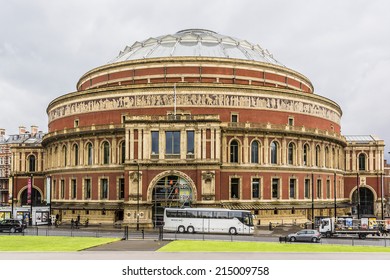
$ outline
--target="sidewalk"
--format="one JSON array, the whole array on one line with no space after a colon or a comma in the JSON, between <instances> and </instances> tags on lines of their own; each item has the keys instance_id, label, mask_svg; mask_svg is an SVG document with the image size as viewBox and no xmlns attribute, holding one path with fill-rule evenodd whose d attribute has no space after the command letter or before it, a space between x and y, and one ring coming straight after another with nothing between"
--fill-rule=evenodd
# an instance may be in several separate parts
<instances>
[{"instance_id":1,"label":"sidewalk","mask_svg":"<svg viewBox=\"0 0 390 280\"><path fill-rule=\"evenodd\" d=\"M171 241L146 240L145 240L120 240L122 241L118 241L98 246L87 249L83 251L155 251L162 247L171 242Z\"/></svg>"}]
</instances>

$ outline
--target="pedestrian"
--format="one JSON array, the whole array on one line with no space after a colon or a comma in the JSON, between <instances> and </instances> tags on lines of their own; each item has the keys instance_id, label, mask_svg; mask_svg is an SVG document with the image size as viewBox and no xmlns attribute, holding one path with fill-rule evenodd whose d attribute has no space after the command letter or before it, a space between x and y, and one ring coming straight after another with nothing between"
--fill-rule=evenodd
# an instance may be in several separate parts
<instances>
[{"instance_id":1,"label":"pedestrian","mask_svg":"<svg viewBox=\"0 0 390 280\"><path fill-rule=\"evenodd\" d=\"M75 222L74 221L72 217L71 222L71 229L75 228L74 227Z\"/></svg>"}]
</instances>

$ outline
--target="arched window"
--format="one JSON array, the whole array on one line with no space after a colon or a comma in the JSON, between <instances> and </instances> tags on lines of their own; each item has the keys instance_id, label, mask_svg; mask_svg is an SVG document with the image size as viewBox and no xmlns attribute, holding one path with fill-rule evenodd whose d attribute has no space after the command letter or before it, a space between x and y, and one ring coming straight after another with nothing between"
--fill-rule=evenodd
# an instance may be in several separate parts
<instances>
[{"instance_id":1,"label":"arched window","mask_svg":"<svg viewBox=\"0 0 390 280\"><path fill-rule=\"evenodd\" d=\"M366 169L366 155L364 153L360 153L362 154L359 154L358 160L360 161L358 163L359 167L359 171L365 171Z\"/></svg>"},{"instance_id":2,"label":"arched window","mask_svg":"<svg viewBox=\"0 0 390 280\"><path fill-rule=\"evenodd\" d=\"M238 152L239 154L239 145L237 140L232 140L230 144L230 162L233 163L238 163L239 157Z\"/></svg>"},{"instance_id":3,"label":"arched window","mask_svg":"<svg viewBox=\"0 0 390 280\"><path fill-rule=\"evenodd\" d=\"M329 148L327 147L325 147L325 167L329 167Z\"/></svg>"},{"instance_id":4,"label":"arched window","mask_svg":"<svg viewBox=\"0 0 390 280\"><path fill-rule=\"evenodd\" d=\"M77 144L74 144L73 147L73 158L74 156L73 162L76 167L79 163L79 149Z\"/></svg>"},{"instance_id":5,"label":"arched window","mask_svg":"<svg viewBox=\"0 0 390 280\"><path fill-rule=\"evenodd\" d=\"M102 146L103 158L103 164L109 164L110 162L110 146L108 142L106 141L105 141Z\"/></svg>"},{"instance_id":6,"label":"arched window","mask_svg":"<svg viewBox=\"0 0 390 280\"><path fill-rule=\"evenodd\" d=\"M278 162L278 143L276 141L272 141L274 142L271 142L270 149L270 160L271 164L277 164Z\"/></svg>"},{"instance_id":7,"label":"arched window","mask_svg":"<svg viewBox=\"0 0 390 280\"><path fill-rule=\"evenodd\" d=\"M120 144L121 156L121 162L122 164L125 163L125 158L126 154L125 149L125 143L124 141Z\"/></svg>"},{"instance_id":8,"label":"arched window","mask_svg":"<svg viewBox=\"0 0 390 280\"><path fill-rule=\"evenodd\" d=\"M295 144L292 142L290 142L288 146L288 163L289 165L293 165L295 161L294 162L295 154Z\"/></svg>"},{"instance_id":9,"label":"arched window","mask_svg":"<svg viewBox=\"0 0 390 280\"><path fill-rule=\"evenodd\" d=\"M34 155L30 155L28 158L29 168L29 172L33 172L37 171L35 169L35 157Z\"/></svg>"},{"instance_id":10,"label":"arched window","mask_svg":"<svg viewBox=\"0 0 390 280\"><path fill-rule=\"evenodd\" d=\"M63 166L67 166L67 147L64 145L62 149L62 150Z\"/></svg>"},{"instance_id":11,"label":"arched window","mask_svg":"<svg viewBox=\"0 0 390 280\"><path fill-rule=\"evenodd\" d=\"M317 145L316 147L315 160L315 164L318 168L320 165L320 146Z\"/></svg>"},{"instance_id":12,"label":"arched window","mask_svg":"<svg viewBox=\"0 0 390 280\"><path fill-rule=\"evenodd\" d=\"M308 163L309 157L309 148L308 144L304 144L303 149L303 165L305 166L309 165L309 161Z\"/></svg>"},{"instance_id":13,"label":"arched window","mask_svg":"<svg viewBox=\"0 0 390 280\"><path fill-rule=\"evenodd\" d=\"M251 145L251 163L259 163L259 142L257 141L253 141Z\"/></svg>"},{"instance_id":14,"label":"arched window","mask_svg":"<svg viewBox=\"0 0 390 280\"><path fill-rule=\"evenodd\" d=\"M336 166L336 161L337 161L336 157L336 153L335 148L332 148L332 166L330 167L335 168Z\"/></svg>"},{"instance_id":15,"label":"arched window","mask_svg":"<svg viewBox=\"0 0 390 280\"><path fill-rule=\"evenodd\" d=\"M93 163L93 147L91 143L88 143L87 146L87 165L92 165Z\"/></svg>"}]
</instances>

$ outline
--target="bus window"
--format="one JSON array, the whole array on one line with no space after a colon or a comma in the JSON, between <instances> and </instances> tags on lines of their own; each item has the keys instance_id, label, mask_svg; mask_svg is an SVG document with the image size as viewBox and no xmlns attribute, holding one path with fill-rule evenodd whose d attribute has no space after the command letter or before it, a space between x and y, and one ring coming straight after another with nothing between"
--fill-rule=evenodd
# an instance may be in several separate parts
<instances>
[{"instance_id":1,"label":"bus window","mask_svg":"<svg viewBox=\"0 0 390 280\"><path fill-rule=\"evenodd\" d=\"M203 218L212 218L212 213L214 212L210 211L199 211L198 213L198 217Z\"/></svg>"},{"instance_id":2,"label":"bus window","mask_svg":"<svg viewBox=\"0 0 390 280\"><path fill-rule=\"evenodd\" d=\"M166 213L167 217L173 218L171 217L177 217L177 211L173 210L166 210Z\"/></svg>"},{"instance_id":3,"label":"bus window","mask_svg":"<svg viewBox=\"0 0 390 280\"><path fill-rule=\"evenodd\" d=\"M224 211L215 211L214 214L214 218L223 219L228 219L228 212Z\"/></svg>"},{"instance_id":4,"label":"bus window","mask_svg":"<svg viewBox=\"0 0 390 280\"><path fill-rule=\"evenodd\" d=\"M240 212L230 212L229 215L230 218L234 218L241 219L242 217L242 213Z\"/></svg>"},{"instance_id":5,"label":"bus window","mask_svg":"<svg viewBox=\"0 0 390 280\"><path fill-rule=\"evenodd\" d=\"M184 210L178 210L177 213L177 217L186 217L186 213L188 213Z\"/></svg>"},{"instance_id":6,"label":"bus window","mask_svg":"<svg viewBox=\"0 0 390 280\"><path fill-rule=\"evenodd\" d=\"M193 210L187 210L187 218L197 218L197 211Z\"/></svg>"}]
</instances>

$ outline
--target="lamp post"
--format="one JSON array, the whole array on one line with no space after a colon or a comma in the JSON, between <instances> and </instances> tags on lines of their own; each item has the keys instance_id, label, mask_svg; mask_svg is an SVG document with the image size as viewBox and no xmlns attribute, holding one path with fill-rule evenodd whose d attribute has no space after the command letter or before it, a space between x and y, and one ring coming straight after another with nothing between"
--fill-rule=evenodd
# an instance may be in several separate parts
<instances>
[{"instance_id":1,"label":"lamp post","mask_svg":"<svg viewBox=\"0 0 390 280\"><path fill-rule=\"evenodd\" d=\"M384 210L383 199L384 201L383 192L383 173L381 173L381 185L380 183L381 191L381 220L385 219L384 218Z\"/></svg>"},{"instance_id":2,"label":"lamp post","mask_svg":"<svg viewBox=\"0 0 390 280\"><path fill-rule=\"evenodd\" d=\"M314 229L314 175L312 172L311 176L312 178L311 182L312 180L311 184L312 182L312 203L311 208L312 224L312 229Z\"/></svg>"},{"instance_id":3,"label":"lamp post","mask_svg":"<svg viewBox=\"0 0 390 280\"><path fill-rule=\"evenodd\" d=\"M140 204L139 200L139 196L140 180L140 166L138 162L137 163L137 185L138 183L137 188L137 221L136 230L139 231L139 205L140 207L139 202Z\"/></svg>"},{"instance_id":4,"label":"lamp post","mask_svg":"<svg viewBox=\"0 0 390 280\"><path fill-rule=\"evenodd\" d=\"M12 195L11 200L12 198L11 203L11 218L14 218L14 198L15 194L14 189L15 184L14 181L14 175L11 175L12 183Z\"/></svg>"},{"instance_id":5,"label":"lamp post","mask_svg":"<svg viewBox=\"0 0 390 280\"><path fill-rule=\"evenodd\" d=\"M31 227L33 224L32 220L33 214L33 174L30 174L30 187L29 185L30 191L30 216L29 223Z\"/></svg>"},{"instance_id":6,"label":"lamp post","mask_svg":"<svg viewBox=\"0 0 390 280\"><path fill-rule=\"evenodd\" d=\"M335 221L336 223L337 215L337 194L336 179L336 173L334 173L334 215Z\"/></svg>"},{"instance_id":7,"label":"lamp post","mask_svg":"<svg viewBox=\"0 0 390 280\"><path fill-rule=\"evenodd\" d=\"M357 182L356 180L357 186L357 209L358 219L360 219L360 193L359 184L360 186L359 179L359 173L357 173Z\"/></svg>"}]
</instances>

